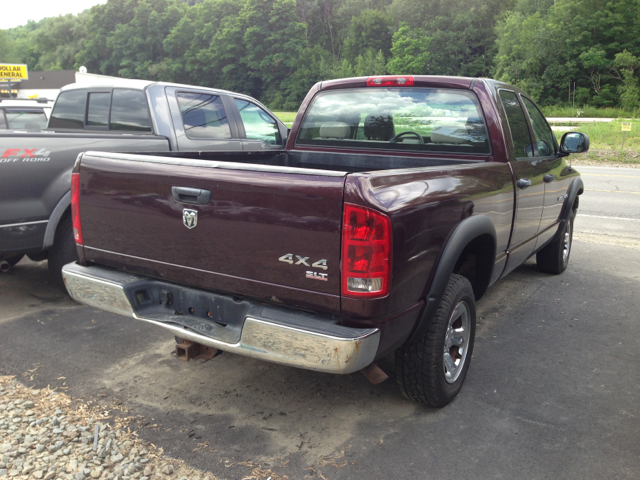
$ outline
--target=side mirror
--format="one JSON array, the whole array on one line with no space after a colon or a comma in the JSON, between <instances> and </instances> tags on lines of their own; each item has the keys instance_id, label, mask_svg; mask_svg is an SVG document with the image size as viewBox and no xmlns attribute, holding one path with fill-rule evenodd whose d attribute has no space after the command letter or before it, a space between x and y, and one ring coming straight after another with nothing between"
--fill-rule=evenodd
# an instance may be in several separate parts
<instances>
[{"instance_id":1,"label":"side mirror","mask_svg":"<svg viewBox=\"0 0 640 480\"><path fill-rule=\"evenodd\" d=\"M585 134L577 132L568 132L563 135L561 140L560 149L561 153L563 153L567 155L571 153L583 153L589 151L589 137Z\"/></svg>"}]
</instances>

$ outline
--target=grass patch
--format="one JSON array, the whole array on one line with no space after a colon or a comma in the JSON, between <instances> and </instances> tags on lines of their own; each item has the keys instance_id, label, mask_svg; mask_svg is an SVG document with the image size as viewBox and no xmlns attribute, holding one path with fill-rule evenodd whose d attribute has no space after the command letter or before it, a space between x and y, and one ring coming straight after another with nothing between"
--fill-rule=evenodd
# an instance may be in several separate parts
<instances>
[{"instance_id":1,"label":"grass patch","mask_svg":"<svg viewBox=\"0 0 640 480\"><path fill-rule=\"evenodd\" d=\"M585 154L572 154L570 158L574 166L586 165L599 166L627 166L631 167L640 166L640 152L629 150L622 151L608 150L590 150L590 151Z\"/></svg>"},{"instance_id":2,"label":"grass patch","mask_svg":"<svg viewBox=\"0 0 640 480\"><path fill-rule=\"evenodd\" d=\"M634 164L640 164L640 119L632 121L632 132L626 132L624 151L621 150L622 136L621 125L622 119L611 122L575 123L572 130L587 134L590 139L590 151L583 155L571 155L576 162L597 164L612 163L629 165ZM290 127L295 119L297 112L273 112L278 118ZM622 111L618 109L597 109L603 115L592 115L593 111L584 116L590 116L602 118L607 117L617 117L613 113ZM554 132L559 142L565 132ZM554 113L554 116L568 116L566 112ZM549 112L543 110L545 114L549 116Z\"/></svg>"},{"instance_id":3,"label":"grass patch","mask_svg":"<svg viewBox=\"0 0 640 480\"><path fill-rule=\"evenodd\" d=\"M622 143L623 133L621 130L621 120L609 122L599 122L575 124L572 130L587 134L590 140L590 148L594 150L609 150L620 151ZM624 146L624 150L636 153L640 151L640 120L632 120L632 132L626 132ZM565 132L554 132L559 142Z\"/></svg>"},{"instance_id":4,"label":"grass patch","mask_svg":"<svg viewBox=\"0 0 640 480\"><path fill-rule=\"evenodd\" d=\"M292 124L297 114L297 112L273 112L280 120L288 126L290 127Z\"/></svg>"},{"instance_id":5,"label":"grass patch","mask_svg":"<svg viewBox=\"0 0 640 480\"><path fill-rule=\"evenodd\" d=\"M542 113L547 117L578 117L577 111L580 110L581 112L579 116L589 118L636 118L640 117L640 110L628 111L617 108L599 108L587 106L584 106L577 109L569 107L550 106L546 107L541 107Z\"/></svg>"}]
</instances>

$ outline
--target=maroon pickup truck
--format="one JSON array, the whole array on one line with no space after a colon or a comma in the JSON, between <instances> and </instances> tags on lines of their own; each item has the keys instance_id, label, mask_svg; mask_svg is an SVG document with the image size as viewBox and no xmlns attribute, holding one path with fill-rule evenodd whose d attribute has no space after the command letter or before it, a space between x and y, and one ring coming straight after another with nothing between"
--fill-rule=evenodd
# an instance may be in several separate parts
<instances>
[{"instance_id":1,"label":"maroon pickup truck","mask_svg":"<svg viewBox=\"0 0 640 480\"><path fill-rule=\"evenodd\" d=\"M374 360L395 352L398 382L405 396L436 407L447 405L461 389L473 350L476 316L475 304L490 286L535 254L540 271L555 275L565 271L569 258L574 220L584 183L566 160L567 154L588 150L588 136L573 132L565 134L559 145L535 102L516 87L488 79L424 76L386 76L325 81L315 85L304 100L282 151L234 152L195 152L132 154L89 152L79 155L72 177L73 227L80 260L63 268L66 285L73 298L88 305L157 325L171 331L189 356L194 345L213 348L296 367L339 374L375 369ZM215 134L215 122L207 125Z\"/></svg>"}]
</instances>

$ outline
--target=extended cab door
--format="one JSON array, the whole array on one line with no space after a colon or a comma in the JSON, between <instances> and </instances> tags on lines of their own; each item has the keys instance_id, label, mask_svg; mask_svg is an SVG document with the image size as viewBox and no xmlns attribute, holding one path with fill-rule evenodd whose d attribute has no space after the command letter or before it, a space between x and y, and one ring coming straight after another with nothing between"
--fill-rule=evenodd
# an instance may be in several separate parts
<instances>
[{"instance_id":1,"label":"extended cab door","mask_svg":"<svg viewBox=\"0 0 640 480\"><path fill-rule=\"evenodd\" d=\"M510 253L504 275L522 263L533 254L535 247L544 205L544 176L549 170L548 163L536 157L535 145L531 136L528 123L524 111L516 93L512 91L501 89L498 93L502 107L507 119L513 148L512 156L509 162L514 174L516 186L516 212L509 249Z\"/></svg>"},{"instance_id":2,"label":"extended cab door","mask_svg":"<svg viewBox=\"0 0 640 480\"><path fill-rule=\"evenodd\" d=\"M535 139L536 155L541 166L545 168L543 179L545 191L544 198L544 204L536 249L540 247L556 233L557 225L564 201L564 197L570 182L565 178L567 174L565 170L566 165L562 157L558 157L558 147L554 136L544 116L532 101L525 96L521 96L522 102L528 115L532 128L533 135Z\"/></svg>"},{"instance_id":3,"label":"extended cab door","mask_svg":"<svg viewBox=\"0 0 640 480\"><path fill-rule=\"evenodd\" d=\"M232 107L228 96L207 91L186 87L166 87L166 92L177 141L179 151L201 151L205 150L236 151L242 151L242 142L239 135L237 124L229 114Z\"/></svg>"}]
</instances>

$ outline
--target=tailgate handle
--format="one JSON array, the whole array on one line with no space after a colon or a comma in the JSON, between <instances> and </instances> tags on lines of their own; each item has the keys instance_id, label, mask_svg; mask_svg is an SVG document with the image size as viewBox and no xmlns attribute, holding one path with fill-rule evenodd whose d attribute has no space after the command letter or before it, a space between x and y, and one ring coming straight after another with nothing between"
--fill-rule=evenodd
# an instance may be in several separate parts
<instances>
[{"instance_id":1,"label":"tailgate handle","mask_svg":"<svg viewBox=\"0 0 640 480\"><path fill-rule=\"evenodd\" d=\"M177 187L175 186L171 188L172 193L172 197L179 202L192 204L207 205L210 201L211 197L211 193L209 190L205 190L196 188L184 187Z\"/></svg>"}]
</instances>

